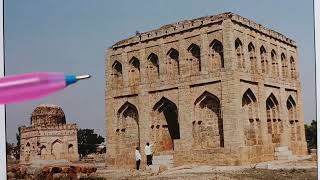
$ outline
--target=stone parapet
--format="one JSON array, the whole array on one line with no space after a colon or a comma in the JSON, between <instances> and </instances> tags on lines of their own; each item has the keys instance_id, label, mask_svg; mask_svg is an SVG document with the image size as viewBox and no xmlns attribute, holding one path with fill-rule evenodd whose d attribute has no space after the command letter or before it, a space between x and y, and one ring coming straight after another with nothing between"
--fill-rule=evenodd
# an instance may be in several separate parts
<instances>
[{"instance_id":1,"label":"stone parapet","mask_svg":"<svg viewBox=\"0 0 320 180\"><path fill-rule=\"evenodd\" d=\"M254 30L280 41L292 46L296 47L295 41L292 40L278 32L277 32L266 27L253 21L236 14L229 12L211 16L207 16L194 19L181 21L176 23L165 25L159 28L148 32L139 33L135 36L120 41L115 44L110 48L115 49L127 46L131 46L136 44L140 42L144 42L168 36L181 33L202 27L208 26L225 20L230 19L235 22L253 29Z\"/></svg>"}]
</instances>

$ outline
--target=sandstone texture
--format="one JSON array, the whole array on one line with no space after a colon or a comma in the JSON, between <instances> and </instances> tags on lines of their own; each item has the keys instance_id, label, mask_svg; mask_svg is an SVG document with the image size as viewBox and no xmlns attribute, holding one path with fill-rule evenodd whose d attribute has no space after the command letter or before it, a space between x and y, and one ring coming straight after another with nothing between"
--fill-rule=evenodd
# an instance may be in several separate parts
<instances>
[{"instance_id":1,"label":"sandstone texture","mask_svg":"<svg viewBox=\"0 0 320 180\"><path fill-rule=\"evenodd\" d=\"M40 105L32 112L31 119L31 127L22 127L20 131L21 144L20 155L20 163L36 163L47 162L47 160L58 160L77 161L78 159L77 127L76 124L66 124L65 115L61 107L54 105L48 105Z\"/></svg>"},{"instance_id":2,"label":"sandstone texture","mask_svg":"<svg viewBox=\"0 0 320 180\"><path fill-rule=\"evenodd\" d=\"M154 157L172 156L174 167L186 164L235 165L249 164L278 159L292 159L292 157L307 154L307 149L304 131L303 106L299 73L299 63L297 47L295 42L281 34L241 16L231 13L225 13L217 15L183 21L163 26L158 29L138 34L136 36L117 42L106 51L106 137L107 144L106 167L125 167L134 168L135 164L134 153L136 147L140 147L142 155L142 164L145 164L144 147L147 141L153 144Z\"/></svg>"}]
</instances>

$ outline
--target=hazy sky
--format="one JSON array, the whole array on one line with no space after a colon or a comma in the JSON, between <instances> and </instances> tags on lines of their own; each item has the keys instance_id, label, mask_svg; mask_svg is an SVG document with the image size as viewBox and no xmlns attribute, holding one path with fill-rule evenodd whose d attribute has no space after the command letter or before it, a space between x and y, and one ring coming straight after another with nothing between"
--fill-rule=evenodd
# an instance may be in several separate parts
<instances>
[{"instance_id":1,"label":"hazy sky","mask_svg":"<svg viewBox=\"0 0 320 180\"><path fill-rule=\"evenodd\" d=\"M43 99L11 105L7 105L7 137L9 142L15 142L15 134L19 125L30 125L30 114L38 104L51 103L60 105L65 112L67 121L77 123L80 128L93 128L100 134L105 135L104 88L105 84L104 75L104 55L107 48L117 41L134 35L136 31L147 31L168 23L231 11L277 31L295 40L298 44L303 91L305 120L308 124L315 116L315 68L313 18L312 0L270 0L266 1L248 0L235 1L231 0L216 1L210 0L153 0L120 0L114 1L96 0L5 0L5 65L6 75L38 71L54 71L78 74L89 73L93 76L90 80L80 82L60 92Z\"/></svg>"}]
</instances>

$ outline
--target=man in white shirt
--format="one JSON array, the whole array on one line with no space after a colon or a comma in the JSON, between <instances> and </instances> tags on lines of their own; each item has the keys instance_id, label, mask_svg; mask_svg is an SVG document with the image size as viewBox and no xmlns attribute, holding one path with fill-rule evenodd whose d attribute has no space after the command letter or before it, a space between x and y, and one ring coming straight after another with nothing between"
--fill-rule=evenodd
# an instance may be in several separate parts
<instances>
[{"instance_id":1,"label":"man in white shirt","mask_svg":"<svg viewBox=\"0 0 320 180\"><path fill-rule=\"evenodd\" d=\"M152 151L151 146L152 148L153 144L149 144L149 142L147 142L145 148L145 154L147 157L147 166L152 165Z\"/></svg>"},{"instance_id":2,"label":"man in white shirt","mask_svg":"<svg viewBox=\"0 0 320 180\"><path fill-rule=\"evenodd\" d=\"M139 151L139 147L136 147L135 155L136 165L136 169L139 170L141 159L141 155Z\"/></svg>"}]
</instances>

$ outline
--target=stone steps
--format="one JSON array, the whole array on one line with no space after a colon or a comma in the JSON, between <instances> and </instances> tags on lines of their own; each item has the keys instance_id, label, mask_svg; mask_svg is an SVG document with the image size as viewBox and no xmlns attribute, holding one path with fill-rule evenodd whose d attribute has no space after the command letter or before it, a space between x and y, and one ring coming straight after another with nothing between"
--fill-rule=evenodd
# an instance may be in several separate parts
<instances>
[{"instance_id":1,"label":"stone steps","mask_svg":"<svg viewBox=\"0 0 320 180\"><path fill-rule=\"evenodd\" d=\"M292 153L293 152L289 150L287 146L284 146L280 147L276 147L275 150L275 159L278 160L289 160L294 159L294 157Z\"/></svg>"},{"instance_id":2,"label":"stone steps","mask_svg":"<svg viewBox=\"0 0 320 180\"><path fill-rule=\"evenodd\" d=\"M159 172L160 170L160 168L169 169L173 167L173 155L156 155L158 156L153 156L153 160L152 163L154 163L150 166L147 166L147 169L152 171L153 172Z\"/></svg>"}]
</instances>

